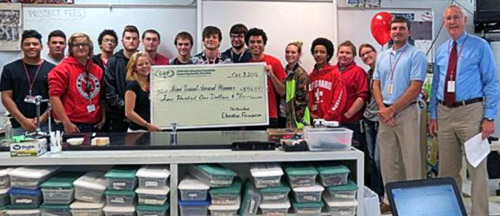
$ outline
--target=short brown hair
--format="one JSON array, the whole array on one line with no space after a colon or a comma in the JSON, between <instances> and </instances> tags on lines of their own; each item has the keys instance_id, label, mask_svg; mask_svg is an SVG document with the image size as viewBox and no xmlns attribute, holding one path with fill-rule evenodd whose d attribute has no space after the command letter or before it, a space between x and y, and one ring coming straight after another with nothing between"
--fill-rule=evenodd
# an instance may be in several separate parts
<instances>
[{"instance_id":1,"label":"short brown hair","mask_svg":"<svg viewBox=\"0 0 500 216\"><path fill-rule=\"evenodd\" d=\"M389 30L390 29L391 29L393 23L406 23L406 25L409 32L410 30L410 22L407 18L400 16L395 16L390 22Z\"/></svg>"},{"instance_id":2,"label":"short brown hair","mask_svg":"<svg viewBox=\"0 0 500 216\"><path fill-rule=\"evenodd\" d=\"M193 44L193 38L190 33L189 33L185 31L182 32L178 33L175 38L174 43L174 45L177 45L177 41L180 39L188 39L190 42L191 47Z\"/></svg>"},{"instance_id":3,"label":"short brown hair","mask_svg":"<svg viewBox=\"0 0 500 216\"><path fill-rule=\"evenodd\" d=\"M370 48L372 51L377 52L374 46L370 45L372 44L365 43L365 44L360 45L359 49L359 53L361 56L361 49L366 48Z\"/></svg>"},{"instance_id":4,"label":"short brown hair","mask_svg":"<svg viewBox=\"0 0 500 216\"><path fill-rule=\"evenodd\" d=\"M131 32L136 33L138 37L140 36L139 31L136 26L132 25L129 25L125 26L125 27L122 33L122 38L123 38L126 32Z\"/></svg>"},{"instance_id":5,"label":"short brown hair","mask_svg":"<svg viewBox=\"0 0 500 216\"><path fill-rule=\"evenodd\" d=\"M356 56L357 54L355 45L349 40L345 41L338 45L338 50L340 50L340 47L349 47L351 50L353 54L353 56Z\"/></svg>"},{"instance_id":6,"label":"short brown hair","mask_svg":"<svg viewBox=\"0 0 500 216\"><path fill-rule=\"evenodd\" d=\"M204 28L203 31L202 36L203 34L203 40L211 35L217 35L220 42L221 40L222 42L222 34L220 29L214 26L208 26Z\"/></svg>"}]
</instances>

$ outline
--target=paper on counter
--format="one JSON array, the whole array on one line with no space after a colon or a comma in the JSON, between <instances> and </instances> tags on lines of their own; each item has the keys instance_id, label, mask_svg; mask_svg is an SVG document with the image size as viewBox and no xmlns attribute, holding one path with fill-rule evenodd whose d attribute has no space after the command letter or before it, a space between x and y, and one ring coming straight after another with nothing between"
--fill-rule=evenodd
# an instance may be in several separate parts
<instances>
[{"instance_id":1,"label":"paper on counter","mask_svg":"<svg viewBox=\"0 0 500 216\"><path fill-rule=\"evenodd\" d=\"M487 139L482 140L482 133L480 133L465 142L464 145L466 157L470 164L475 168L487 157L490 152L490 147Z\"/></svg>"}]
</instances>

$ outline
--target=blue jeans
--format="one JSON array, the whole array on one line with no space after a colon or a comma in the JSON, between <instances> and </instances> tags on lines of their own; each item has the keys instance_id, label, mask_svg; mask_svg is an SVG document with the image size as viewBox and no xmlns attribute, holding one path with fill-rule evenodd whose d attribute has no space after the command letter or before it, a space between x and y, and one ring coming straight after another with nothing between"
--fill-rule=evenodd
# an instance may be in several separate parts
<instances>
[{"instance_id":1,"label":"blue jeans","mask_svg":"<svg viewBox=\"0 0 500 216\"><path fill-rule=\"evenodd\" d=\"M379 147L377 141L377 135L379 126L379 122L375 122L364 119L363 123L364 123L366 143L369 159L370 178L371 182L370 188L381 197L384 195L384 186L380 170L380 158Z\"/></svg>"}]
</instances>

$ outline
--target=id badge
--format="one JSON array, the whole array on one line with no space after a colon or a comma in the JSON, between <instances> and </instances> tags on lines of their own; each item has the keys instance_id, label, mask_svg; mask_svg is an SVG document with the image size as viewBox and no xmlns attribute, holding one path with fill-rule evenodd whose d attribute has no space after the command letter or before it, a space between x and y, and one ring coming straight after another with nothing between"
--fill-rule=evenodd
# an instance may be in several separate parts
<instances>
[{"instance_id":1,"label":"id badge","mask_svg":"<svg viewBox=\"0 0 500 216\"><path fill-rule=\"evenodd\" d=\"M96 109L95 105L93 104L87 106L87 111L90 113L95 111Z\"/></svg>"},{"instance_id":2,"label":"id badge","mask_svg":"<svg viewBox=\"0 0 500 216\"><path fill-rule=\"evenodd\" d=\"M34 97L30 95L26 95L25 100L24 98L24 102L29 103L35 103L36 101L35 102L35 97Z\"/></svg>"},{"instance_id":3,"label":"id badge","mask_svg":"<svg viewBox=\"0 0 500 216\"><path fill-rule=\"evenodd\" d=\"M394 88L393 84L389 84L388 87L387 92L389 95L393 94L394 90Z\"/></svg>"},{"instance_id":4,"label":"id badge","mask_svg":"<svg viewBox=\"0 0 500 216\"><path fill-rule=\"evenodd\" d=\"M450 93L455 92L455 81L448 81L447 86L447 92L448 92Z\"/></svg>"}]
</instances>

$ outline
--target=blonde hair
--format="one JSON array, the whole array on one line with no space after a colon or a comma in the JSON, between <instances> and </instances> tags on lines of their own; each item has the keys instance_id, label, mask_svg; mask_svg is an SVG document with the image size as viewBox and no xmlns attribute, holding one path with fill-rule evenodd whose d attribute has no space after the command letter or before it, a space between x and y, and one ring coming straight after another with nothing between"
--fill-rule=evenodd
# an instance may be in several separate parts
<instances>
[{"instance_id":1,"label":"blonde hair","mask_svg":"<svg viewBox=\"0 0 500 216\"><path fill-rule=\"evenodd\" d=\"M87 42L89 45L89 52L88 56L89 58L93 56L93 47L94 49L93 43L89 36L86 34L82 32L76 32L69 37L68 42L68 47L69 47L68 51L68 55L74 57L73 54L72 50L73 48L73 43L75 39L80 38L85 38Z\"/></svg>"},{"instance_id":2,"label":"blonde hair","mask_svg":"<svg viewBox=\"0 0 500 216\"><path fill-rule=\"evenodd\" d=\"M301 41L293 41L295 42L291 42L287 44L287 47L291 45L293 45L297 47L298 47L298 52L301 56L302 52L302 48L303 42Z\"/></svg>"},{"instance_id":3,"label":"blonde hair","mask_svg":"<svg viewBox=\"0 0 500 216\"><path fill-rule=\"evenodd\" d=\"M143 91L148 91L149 89L149 80L146 80L140 79L136 71L137 61L139 57L147 57L150 62L152 62L148 53L142 51L138 51L132 55L127 65L126 70L126 80L131 81L137 81L139 85Z\"/></svg>"}]
</instances>

